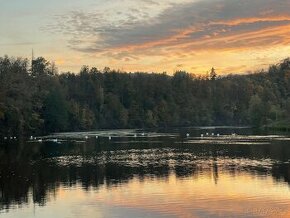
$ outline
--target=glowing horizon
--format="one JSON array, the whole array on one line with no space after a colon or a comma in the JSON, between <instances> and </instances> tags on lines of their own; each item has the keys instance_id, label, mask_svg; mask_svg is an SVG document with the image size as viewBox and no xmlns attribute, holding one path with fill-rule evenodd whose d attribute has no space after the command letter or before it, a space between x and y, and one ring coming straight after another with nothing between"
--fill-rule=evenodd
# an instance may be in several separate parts
<instances>
[{"instance_id":1,"label":"glowing horizon","mask_svg":"<svg viewBox=\"0 0 290 218\"><path fill-rule=\"evenodd\" d=\"M42 56L49 60L54 61L61 72L69 71L78 72L83 65L94 66L100 69L107 67L126 71L159 72L166 72L170 74L177 70L185 70L191 73L200 74L206 73L212 67L216 67L218 74L241 73L263 69L267 69L270 64L274 64L290 56L290 2L285 0L181 0L177 3L172 0L141 0L137 2L132 0L87 0L81 1L73 0L69 2L52 0L48 3L43 0L38 1L30 0L19 2L15 0L7 1L1 1L0 15L0 55L19 56L29 58L33 47L36 56Z\"/></svg>"}]
</instances>

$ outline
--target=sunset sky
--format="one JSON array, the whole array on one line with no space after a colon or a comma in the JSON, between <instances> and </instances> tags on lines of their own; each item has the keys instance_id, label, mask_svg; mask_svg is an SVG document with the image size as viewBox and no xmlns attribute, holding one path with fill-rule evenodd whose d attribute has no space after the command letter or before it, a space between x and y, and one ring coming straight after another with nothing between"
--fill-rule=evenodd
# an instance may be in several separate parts
<instances>
[{"instance_id":1,"label":"sunset sky","mask_svg":"<svg viewBox=\"0 0 290 218\"><path fill-rule=\"evenodd\" d=\"M99 70L107 66L116 69L131 71L161 72L166 71L170 74L177 70L185 70L192 73L201 74L206 73L211 67L215 67L220 74L235 73L241 73L258 69L267 69L269 64L276 63L285 58L290 56L290 0L143 0L49 0L0 0L0 56L5 55L30 58L32 49L34 50L35 56L43 56L47 59L56 63L60 71L71 71L78 72L82 65L96 66Z\"/></svg>"}]
</instances>

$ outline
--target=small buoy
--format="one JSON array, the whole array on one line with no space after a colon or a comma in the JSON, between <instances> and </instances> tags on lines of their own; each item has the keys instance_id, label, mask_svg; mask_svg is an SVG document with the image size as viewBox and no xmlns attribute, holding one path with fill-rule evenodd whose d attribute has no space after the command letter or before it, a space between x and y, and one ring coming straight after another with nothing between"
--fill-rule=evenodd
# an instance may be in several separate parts
<instances>
[{"instance_id":1,"label":"small buoy","mask_svg":"<svg viewBox=\"0 0 290 218\"><path fill-rule=\"evenodd\" d=\"M213 136L214 136L214 133L210 134Z\"/></svg>"},{"instance_id":2,"label":"small buoy","mask_svg":"<svg viewBox=\"0 0 290 218\"><path fill-rule=\"evenodd\" d=\"M14 137L10 137L10 140L14 139L12 138Z\"/></svg>"},{"instance_id":3,"label":"small buoy","mask_svg":"<svg viewBox=\"0 0 290 218\"><path fill-rule=\"evenodd\" d=\"M38 142L42 142L42 139L39 139Z\"/></svg>"},{"instance_id":4,"label":"small buoy","mask_svg":"<svg viewBox=\"0 0 290 218\"><path fill-rule=\"evenodd\" d=\"M135 139L137 136L137 134L134 134Z\"/></svg>"},{"instance_id":5,"label":"small buoy","mask_svg":"<svg viewBox=\"0 0 290 218\"><path fill-rule=\"evenodd\" d=\"M111 140L111 136L109 136L109 140Z\"/></svg>"},{"instance_id":6,"label":"small buoy","mask_svg":"<svg viewBox=\"0 0 290 218\"><path fill-rule=\"evenodd\" d=\"M144 133L140 134L143 136L146 134Z\"/></svg>"},{"instance_id":7,"label":"small buoy","mask_svg":"<svg viewBox=\"0 0 290 218\"><path fill-rule=\"evenodd\" d=\"M187 132L186 137L189 137L191 135L188 133Z\"/></svg>"},{"instance_id":8,"label":"small buoy","mask_svg":"<svg viewBox=\"0 0 290 218\"><path fill-rule=\"evenodd\" d=\"M204 134L201 134L201 137L204 137Z\"/></svg>"},{"instance_id":9,"label":"small buoy","mask_svg":"<svg viewBox=\"0 0 290 218\"><path fill-rule=\"evenodd\" d=\"M210 133L206 133L207 137L209 134Z\"/></svg>"},{"instance_id":10,"label":"small buoy","mask_svg":"<svg viewBox=\"0 0 290 218\"><path fill-rule=\"evenodd\" d=\"M33 136L30 136L30 140L33 140Z\"/></svg>"},{"instance_id":11,"label":"small buoy","mask_svg":"<svg viewBox=\"0 0 290 218\"><path fill-rule=\"evenodd\" d=\"M35 140L38 138L34 137L34 141Z\"/></svg>"},{"instance_id":12,"label":"small buoy","mask_svg":"<svg viewBox=\"0 0 290 218\"><path fill-rule=\"evenodd\" d=\"M96 139L98 139L98 136L95 136Z\"/></svg>"},{"instance_id":13,"label":"small buoy","mask_svg":"<svg viewBox=\"0 0 290 218\"><path fill-rule=\"evenodd\" d=\"M51 140L54 142L55 142L59 141L56 139Z\"/></svg>"},{"instance_id":14,"label":"small buoy","mask_svg":"<svg viewBox=\"0 0 290 218\"><path fill-rule=\"evenodd\" d=\"M15 139L16 139L16 137L12 137Z\"/></svg>"},{"instance_id":15,"label":"small buoy","mask_svg":"<svg viewBox=\"0 0 290 218\"><path fill-rule=\"evenodd\" d=\"M7 140L7 137L4 137L4 140Z\"/></svg>"},{"instance_id":16,"label":"small buoy","mask_svg":"<svg viewBox=\"0 0 290 218\"><path fill-rule=\"evenodd\" d=\"M85 136L85 139L88 139L88 136Z\"/></svg>"},{"instance_id":17,"label":"small buoy","mask_svg":"<svg viewBox=\"0 0 290 218\"><path fill-rule=\"evenodd\" d=\"M218 133L217 136L218 137L221 135Z\"/></svg>"}]
</instances>

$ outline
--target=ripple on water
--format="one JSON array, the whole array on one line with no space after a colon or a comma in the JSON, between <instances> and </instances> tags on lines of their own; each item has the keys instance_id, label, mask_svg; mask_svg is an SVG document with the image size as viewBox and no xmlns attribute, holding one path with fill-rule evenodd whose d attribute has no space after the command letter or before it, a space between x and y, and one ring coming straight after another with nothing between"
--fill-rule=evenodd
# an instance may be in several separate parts
<instances>
[{"instance_id":1,"label":"ripple on water","mask_svg":"<svg viewBox=\"0 0 290 218\"><path fill-rule=\"evenodd\" d=\"M77 166L81 166L85 164L98 165L114 164L133 167L166 165L173 169L179 166L184 167L189 166L193 166L204 169L211 168L215 165L224 170L235 168L240 170L252 168L260 168L266 170L270 170L276 164L281 164L281 161L274 160L269 158L255 159L240 157L235 158L224 155L213 156L208 153L194 154L189 151L180 151L176 149L149 149L141 150L133 149L131 150L103 151L95 154L85 156L77 155L55 157L44 159L43 161L56 164L60 166L68 166L72 165ZM224 154L224 152L220 150L220 154Z\"/></svg>"}]
</instances>

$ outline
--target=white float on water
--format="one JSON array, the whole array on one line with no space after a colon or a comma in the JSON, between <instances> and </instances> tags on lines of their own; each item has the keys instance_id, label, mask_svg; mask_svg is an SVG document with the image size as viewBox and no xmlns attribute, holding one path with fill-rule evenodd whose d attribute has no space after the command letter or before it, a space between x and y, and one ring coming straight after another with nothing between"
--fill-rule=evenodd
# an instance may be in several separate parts
<instances>
[{"instance_id":1,"label":"white float on water","mask_svg":"<svg viewBox=\"0 0 290 218\"><path fill-rule=\"evenodd\" d=\"M144 133L140 134L143 136L146 134Z\"/></svg>"},{"instance_id":2,"label":"white float on water","mask_svg":"<svg viewBox=\"0 0 290 218\"><path fill-rule=\"evenodd\" d=\"M33 140L33 136L30 136L30 140Z\"/></svg>"},{"instance_id":3,"label":"white float on water","mask_svg":"<svg viewBox=\"0 0 290 218\"><path fill-rule=\"evenodd\" d=\"M221 135L218 133L217 136L218 137Z\"/></svg>"},{"instance_id":4,"label":"white float on water","mask_svg":"<svg viewBox=\"0 0 290 218\"><path fill-rule=\"evenodd\" d=\"M210 134L213 136L214 136L214 133Z\"/></svg>"},{"instance_id":5,"label":"white float on water","mask_svg":"<svg viewBox=\"0 0 290 218\"><path fill-rule=\"evenodd\" d=\"M135 139L137 136L137 134L134 134Z\"/></svg>"},{"instance_id":6,"label":"white float on water","mask_svg":"<svg viewBox=\"0 0 290 218\"><path fill-rule=\"evenodd\" d=\"M209 134L207 131L206 135L208 136Z\"/></svg>"},{"instance_id":7,"label":"white float on water","mask_svg":"<svg viewBox=\"0 0 290 218\"><path fill-rule=\"evenodd\" d=\"M51 140L54 142L55 142L59 141L56 139Z\"/></svg>"},{"instance_id":8,"label":"white float on water","mask_svg":"<svg viewBox=\"0 0 290 218\"><path fill-rule=\"evenodd\" d=\"M188 133L187 132L186 137L189 137L191 135Z\"/></svg>"},{"instance_id":9,"label":"white float on water","mask_svg":"<svg viewBox=\"0 0 290 218\"><path fill-rule=\"evenodd\" d=\"M201 134L201 137L204 137L204 134Z\"/></svg>"},{"instance_id":10,"label":"white float on water","mask_svg":"<svg viewBox=\"0 0 290 218\"><path fill-rule=\"evenodd\" d=\"M109 136L109 140L111 140L111 136Z\"/></svg>"},{"instance_id":11,"label":"white float on water","mask_svg":"<svg viewBox=\"0 0 290 218\"><path fill-rule=\"evenodd\" d=\"M88 139L88 136L85 136L85 139Z\"/></svg>"},{"instance_id":12,"label":"white float on water","mask_svg":"<svg viewBox=\"0 0 290 218\"><path fill-rule=\"evenodd\" d=\"M96 139L98 139L98 136L95 136Z\"/></svg>"}]
</instances>

